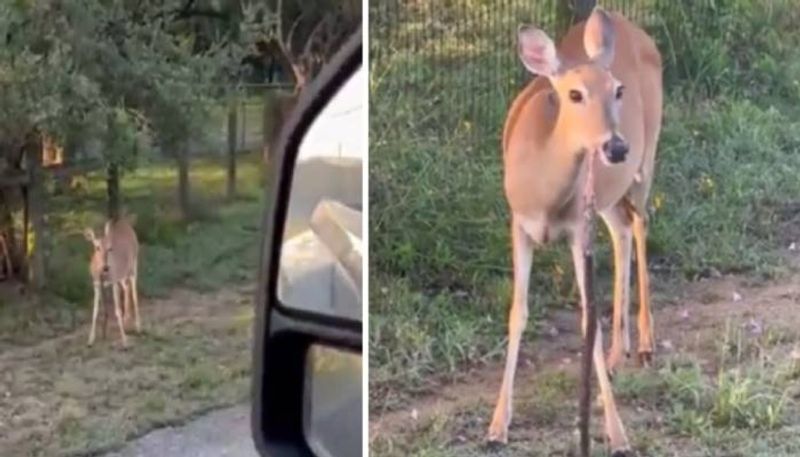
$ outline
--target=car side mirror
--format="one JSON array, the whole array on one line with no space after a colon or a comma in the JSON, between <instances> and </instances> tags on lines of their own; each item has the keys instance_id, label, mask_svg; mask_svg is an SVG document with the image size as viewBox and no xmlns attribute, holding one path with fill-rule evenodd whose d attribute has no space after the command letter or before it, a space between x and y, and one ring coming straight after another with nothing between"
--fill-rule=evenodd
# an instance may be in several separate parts
<instances>
[{"instance_id":1,"label":"car side mirror","mask_svg":"<svg viewBox=\"0 0 800 457\"><path fill-rule=\"evenodd\" d=\"M366 145L360 145L365 127L361 119L365 78L362 72L362 33L360 27L302 93L278 140L267 190L254 338L252 432L259 454L267 456L359 456L362 451L362 272L362 156Z\"/></svg>"}]
</instances>

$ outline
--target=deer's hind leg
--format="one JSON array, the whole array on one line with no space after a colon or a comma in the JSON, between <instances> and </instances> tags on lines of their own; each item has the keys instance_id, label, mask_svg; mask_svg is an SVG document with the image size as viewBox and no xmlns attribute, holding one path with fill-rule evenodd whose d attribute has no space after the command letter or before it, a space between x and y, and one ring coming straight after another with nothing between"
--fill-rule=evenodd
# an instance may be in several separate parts
<instances>
[{"instance_id":1,"label":"deer's hind leg","mask_svg":"<svg viewBox=\"0 0 800 457\"><path fill-rule=\"evenodd\" d=\"M641 365L646 366L652 363L652 356L654 349L653 321L650 303L649 274L647 263L646 241L647 233L647 226L645 217L635 212L633 214L633 233L636 245L637 273L637 278L639 297L638 330L639 335L638 348L638 358Z\"/></svg>"},{"instance_id":2,"label":"deer's hind leg","mask_svg":"<svg viewBox=\"0 0 800 457\"><path fill-rule=\"evenodd\" d=\"M130 289L129 284L127 279L123 279L120 283L123 305L123 314L124 322L127 328L129 328L132 319L132 315L130 295Z\"/></svg>"},{"instance_id":3,"label":"deer's hind leg","mask_svg":"<svg viewBox=\"0 0 800 457\"><path fill-rule=\"evenodd\" d=\"M631 260L632 226L631 215L623 202L601 213L603 219L608 229L612 243L614 260L614 284L612 330L612 342L608 357L608 367L611 372L630 355L630 327L629 323L630 305L630 280Z\"/></svg>"},{"instance_id":4,"label":"deer's hind leg","mask_svg":"<svg viewBox=\"0 0 800 457\"><path fill-rule=\"evenodd\" d=\"M123 322L122 311L119 294L120 290L120 286L117 282L112 286L112 290L114 305L114 309L121 336L122 346L127 348L127 338Z\"/></svg>"},{"instance_id":5,"label":"deer's hind leg","mask_svg":"<svg viewBox=\"0 0 800 457\"><path fill-rule=\"evenodd\" d=\"M133 304L133 310L135 314L135 327L137 333L141 333L141 323L139 311L139 306L137 286L137 275L135 274L130 277L130 289L131 297Z\"/></svg>"}]
</instances>

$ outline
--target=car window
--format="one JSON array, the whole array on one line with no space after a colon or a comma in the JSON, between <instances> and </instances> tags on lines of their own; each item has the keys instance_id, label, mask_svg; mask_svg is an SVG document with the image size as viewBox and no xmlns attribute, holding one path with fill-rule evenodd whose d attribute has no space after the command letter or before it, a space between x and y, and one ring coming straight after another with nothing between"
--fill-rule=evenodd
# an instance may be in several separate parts
<instances>
[{"instance_id":1,"label":"car window","mask_svg":"<svg viewBox=\"0 0 800 457\"><path fill-rule=\"evenodd\" d=\"M362 173L363 159L362 128L364 71L360 70L352 76L311 125L301 144L294 174L282 247L278 289L278 298L284 306L354 320L361 320L362 299L361 294L362 226Z\"/></svg>"}]
</instances>

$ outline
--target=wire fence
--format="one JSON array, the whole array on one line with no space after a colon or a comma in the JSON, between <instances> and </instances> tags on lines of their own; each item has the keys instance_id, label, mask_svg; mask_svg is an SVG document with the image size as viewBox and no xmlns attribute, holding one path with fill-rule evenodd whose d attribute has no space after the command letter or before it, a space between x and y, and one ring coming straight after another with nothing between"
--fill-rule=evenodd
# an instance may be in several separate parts
<instances>
[{"instance_id":1,"label":"wire fence","mask_svg":"<svg viewBox=\"0 0 800 457\"><path fill-rule=\"evenodd\" d=\"M264 102L260 96L240 97L235 103L236 120L235 149L237 153L241 153L260 149L264 143ZM212 116L206 131L200 138L190 141L189 150L194 155L225 155L229 147L229 122L228 118L229 112L229 107L223 104L212 106Z\"/></svg>"},{"instance_id":2,"label":"wire fence","mask_svg":"<svg viewBox=\"0 0 800 457\"><path fill-rule=\"evenodd\" d=\"M279 121L270 117L274 115L274 110L265 107L265 103L279 103L278 98L290 96L293 90L293 86L282 84L249 84L239 86L235 101L235 118L236 137L235 149L237 153L249 152L262 149L263 145L269 141L272 133L272 123ZM229 146L229 121L230 107L223 103L218 103L210 107L212 115L206 131L190 143L189 148L191 153L195 155L223 155L227 153Z\"/></svg>"},{"instance_id":3,"label":"wire fence","mask_svg":"<svg viewBox=\"0 0 800 457\"><path fill-rule=\"evenodd\" d=\"M422 139L430 135L475 133L483 137L499 135L502 119L512 98L532 76L520 65L516 52L516 32L519 24L530 23L542 28L557 40L580 15L579 11L590 11L593 1L565 0L458 0L444 1L422 0L385 0L370 3L370 22L371 100L379 101L370 105L372 133L390 131L393 125L413 126L409 134ZM621 13L634 22L663 36L664 15L687 5L687 0L606 0L598 3L605 9Z\"/></svg>"}]
</instances>

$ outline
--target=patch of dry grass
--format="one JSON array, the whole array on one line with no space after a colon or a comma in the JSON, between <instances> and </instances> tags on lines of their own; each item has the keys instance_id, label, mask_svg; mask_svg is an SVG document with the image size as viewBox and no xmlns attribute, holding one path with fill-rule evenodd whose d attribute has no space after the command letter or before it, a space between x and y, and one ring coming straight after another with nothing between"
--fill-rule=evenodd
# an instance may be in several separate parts
<instances>
[{"instance_id":1,"label":"patch of dry grass","mask_svg":"<svg viewBox=\"0 0 800 457\"><path fill-rule=\"evenodd\" d=\"M157 427L178 423L211 409L240 402L247 398L251 355L252 291L240 290L202 294L186 291L174 291L169 298L142 302L145 333L131 336L132 347L124 352L118 345L118 330L109 324L108 340L98 340L92 349L86 346L87 330L85 324L77 331L27 347L16 347L0 354L0 456L53 456L82 455L116 447L133 437Z\"/></svg>"}]
</instances>

